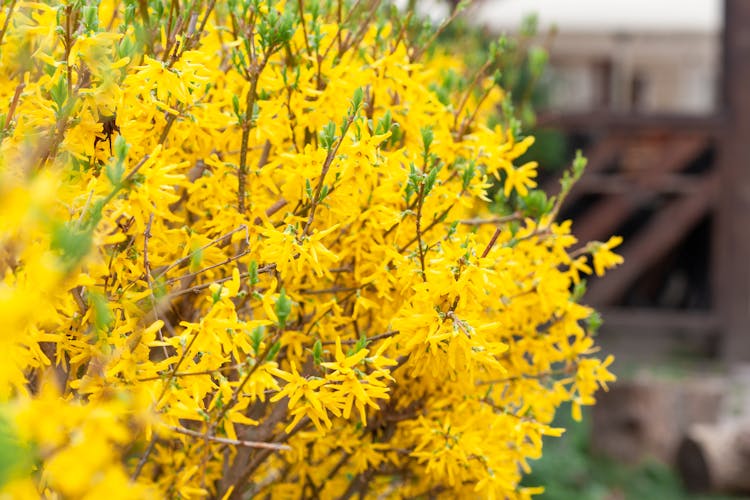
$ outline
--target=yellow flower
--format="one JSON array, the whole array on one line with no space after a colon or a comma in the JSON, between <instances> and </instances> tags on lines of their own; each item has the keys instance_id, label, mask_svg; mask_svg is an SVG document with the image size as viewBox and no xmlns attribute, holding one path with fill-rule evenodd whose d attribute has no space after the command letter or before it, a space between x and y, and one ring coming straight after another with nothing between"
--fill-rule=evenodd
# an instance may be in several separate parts
<instances>
[{"instance_id":1,"label":"yellow flower","mask_svg":"<svg viewBox=\"0 0 750 500\"><path fill-rule=\"evenodd\" d=\"M606 243L602 243L596 246L593 253L594 267L597 276L602 276L606 270L623 263L623 258L619 255L615 254L611 250L622 243L622 238L618 236L612 236Z\"/></svg>"},{"instance_id":2,"label":"yellow flower","mask_svg":"<svg viewBox=\"0 0 750 500\"><path fill-rule=\"evenodd\" d=\"M519 487L524 472L542 453L542 437L560 435L549 426L562 403L572 402L575 414L614 378L583 321L593 313L570 292L585 274L601 273L623 261L612 251L622 240L576 246L569 221L554 221L555 211L528 216L516 202L536 187L537 163L516 164L534 142L497 114L509 96L492 80L441 48L421 47L433 34L405 29L388 9L364 10L313 2L236 3L200 1L159 4L103 0L99 2L17 2L0 13L3 36L0 67L0 397L15 436L35 466L0 488L3 497L139 498L260 496L337 498L366 483L368 497L417 497L436 490L445 498L528 498L535 490ZM490 193L505 193L491 204L506 216L490 213Z\"/></svg>"}]
</instances>

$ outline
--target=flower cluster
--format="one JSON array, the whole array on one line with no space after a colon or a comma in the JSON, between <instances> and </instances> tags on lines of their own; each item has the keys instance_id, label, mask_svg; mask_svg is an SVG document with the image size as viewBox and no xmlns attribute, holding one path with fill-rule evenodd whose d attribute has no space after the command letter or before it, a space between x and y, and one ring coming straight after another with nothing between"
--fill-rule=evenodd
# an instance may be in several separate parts
<instances>
[{"instance_id":1,"label":"flower cluster","mask_svg":"<svg viewBox=\"0 0 750 500\"><path fill-rule=\"evenodd\" d=\"M537 490L518 487L528 460L541 456L543 436L562 433L549 426L560 404L592 405L596 388L614 379L592 341L595 312L579 302L584 274L601 273L621 260L611 250L620 240L578 246L568 223L554 220L561 202L586 163L578 158L553 200L535 189L536 164L517 161L534 140L523 136L511 114L499 112L507 97L487 70L502 48L493 45L485 65L474 71L433 44L445 25L434 29L375 0L273 2L262 0L46 2L10 1L0 11L0 370L0 431L6 445L0 453L0 488L10 497L237 498L269 494L272 498L431 497L526 498ZM11 450L16 458L7 466L4 451Z\"/></svg>"}]
</instances>

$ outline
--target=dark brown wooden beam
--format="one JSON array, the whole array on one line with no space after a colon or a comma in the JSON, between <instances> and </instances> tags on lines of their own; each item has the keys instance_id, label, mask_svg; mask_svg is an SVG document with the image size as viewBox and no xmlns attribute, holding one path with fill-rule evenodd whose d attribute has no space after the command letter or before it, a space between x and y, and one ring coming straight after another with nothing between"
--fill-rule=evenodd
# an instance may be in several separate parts
<instances>
[{"instance_id":1,"label":"dark brown wooden beam","mask_svg":"<svg viewBox=\"0 0 750 500\"><path fill-rule=\"evenodd\" d=\"M550 127L563 129L571 132L575 131L582 132L597 130L603 132L609 130L633 130L642 131L652 129L686 130L705 131L715 135L719 134L725 117L721 114L705 116L701 115L669 114L658 115L626 114L619 114L604 112L576 113L548 113L540 114L537 124L541 127Z\"/></svg>"},{"instance_id":2,"label":"dark brown wooden beam","mask_svg":"<svg viewBox=\"0 0 750 500\"><path fill-rule=\"evenodd\" d=\"M573 234L583 243L596 240L606 240L627 219L640 204L640 200L635 197L623 195L614 195L606 198L591 206L584 214L573 221Z\"/></svg>"},{"instance_id":3,"label":"dark brown wooden beam","mask_svg":"<svg viewBox=\"0 0 750 500\"><path fill-rule=\"evenodd\" d=\"M649 328L661 335L667 335L675 333L686 334L692 334L704 336L715 336L719 334L720 322L717 316L709 311L671 310L666 310L647 308L621 308L605 308L600 311L604 324L611 328L624 329L628 330L630 336L638 336L646 332L643 328Z\"/></svg>"},{"instance_id":4,"label":"dark brown wooden beam","mask_svg":"<svg viewBox=\"0 0 750 500\"><path fill-rule=\"evenodd\" d=\"M679 194L690 195L704 188L703 180L699 176L673 174L685 169L690 163L710 146L709 138L705 134L687 133L672 133L657 149L657 155L649 163L640 165L637 172L633 171L620 174L610 175L593 172L585 174L576 188L581 192L611 195L599 201L574 221L574 232L581 242L605 239L612 235L628 218L636 209L651 202L662 194ZM636 137L634 144L639 143Z\"/></svg>"},{"instance_id":5,"label":"dark brown wooden beam","mask_svg":"<svg viewBox=\"0 0 750 500\"><path fill-rule=\"evenodd\" d=\"M722 351L729 361L750 361L750 24L750 0L725 0L725 24L723 44L723 104L726 123L721 135L722 141L719 154L721 179L715 255L717 304L723 323L725 337Z\"/></svg>"},{"instance_id":6,"label":"dark brown wooden beam","mask_svg":"<svg viewBox=\"0 0 750 500\"><path fill-rule=\"evenodd\" d=\"M614 304L643 273L670 250L675 247L712 207L715 190L715 175L703 177L703 188L692 195L671 202L651 219L645 228L629 240L621 250L626 263L609 272L604 279L593 280L586 296L588 301L597 306Z\"/></svg>"},{"instance_id":7,"label":"dark brown wooden beam","mask_svg":"<svg viewBox=\"0 0 750 500\"><path fill-rule=\"evenodd\" d=\"M650 199L652 194L680 194L689 195L700 191L704 188L704 184L700 176L657 173L650 176L618 175L610 175L594 174L586 176L579 181L577 188L581 193L618 195L627 195L634 199Z\"/></svg>"},{"instance_id":8,"label":"dark brown wooden beam","mask_svg":"<svg viewBox=\"0 0 750 500\"><path fill-rule=\"evenodd\" d=\"M601 309L603 324L598 341L604 352L615 354L615 370L621 372L631 366L653 365L657 367L665 367L665 362L688 358L694 360L714 357L721 338L721 322L715 313L708 311L670 310L634 308Z\"/></svg>"},{"instance_id":9,"label":"dark brown wooden beam","mask_svg":"<svg viewBox=\"0 0 750 500\"><path fill-rule=\"evenodd\" d=\"M615 134L610 134L598 141L588 150L584 152L587 159L586 173L591 173L598 172L608 167L616 158L623 142L623 136ZM560 181L557 177L546 182L541 188L549 195L557 195L560 190ZM575 186L573 190L569 195L566 203L571 205L581 194L575 192Z\"/></svg>"}]
</instances>

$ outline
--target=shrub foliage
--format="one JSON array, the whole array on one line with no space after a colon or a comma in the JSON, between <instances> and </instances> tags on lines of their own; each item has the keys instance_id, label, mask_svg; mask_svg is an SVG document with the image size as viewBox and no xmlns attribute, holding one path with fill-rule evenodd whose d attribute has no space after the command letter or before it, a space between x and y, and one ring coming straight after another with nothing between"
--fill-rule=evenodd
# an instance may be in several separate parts
<instances>
[{"instance_id":1,"label":"shrub foliage","mask_svg":"<svg viewBox=\"0 0 750 500\"><path fill-rule=\"evenodd\" d=\"M620 240L578 245L567 222L554 221L560 202L584 167L580 157L563 179L561 195L550 199L535 188L536 165L514 162L533 142L522 134L495 76L487 74L503 50L494 44L483 67L472 69L432 45L443 26L434 29L377 1L152 0L40 2L9 0L0 14L0 305L0 389L3 445L0 476L5 493L15 497L88 498L241 498L270 494L272 498L348 498L352 496L525 498L537 490L518 487L528 459L540 457L543 436L562 433L549 425L559 404L592 405L597 387L613 379L591 340L597 316L580 302L584 275L616 265L621 259L610 251Z\"/></svg>"}]
</instances>

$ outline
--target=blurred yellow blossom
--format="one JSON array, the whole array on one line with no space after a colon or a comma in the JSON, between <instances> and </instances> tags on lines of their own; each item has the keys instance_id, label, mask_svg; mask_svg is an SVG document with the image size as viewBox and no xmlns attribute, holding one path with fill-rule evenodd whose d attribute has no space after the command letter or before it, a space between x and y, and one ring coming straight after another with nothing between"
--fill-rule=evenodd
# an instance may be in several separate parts
<instances>
[{"instance_id":1,"label":"blurred yellow blossom","mask_svg":"<svg viewBox=\"0 0 750 500\"><path fill-rule=\"evenodd\" d=\"M372 2L267 2L259 0L70 2L6 2L0 13L0 414L2 437L19 456L18 465L0 471L0 498L270 498L416 497L528 499L540 489L518 487L530 460L542 454L542 436L562 434L550 425L560 404L571 401L576 415L611 380L611 357L599 360L586 320L594 311L578 302L583 277L619 265L618 238L578 246L567 221L554 221L561 200L549 200L536 188L537 164L518 160L533 143L501 109L508 96L488 73L502 47L494 45L480 71L430 44L435 34L411 17Z\"/></svg>"}]
</instances>

